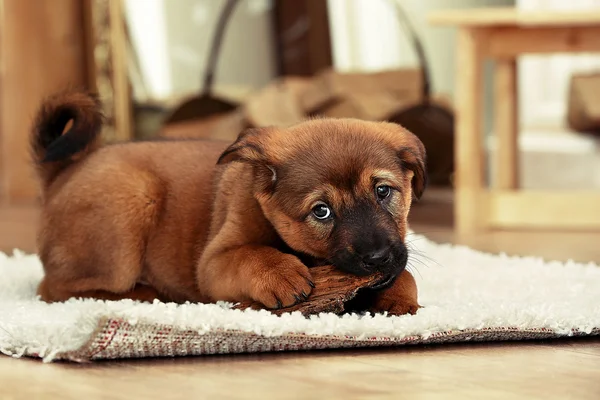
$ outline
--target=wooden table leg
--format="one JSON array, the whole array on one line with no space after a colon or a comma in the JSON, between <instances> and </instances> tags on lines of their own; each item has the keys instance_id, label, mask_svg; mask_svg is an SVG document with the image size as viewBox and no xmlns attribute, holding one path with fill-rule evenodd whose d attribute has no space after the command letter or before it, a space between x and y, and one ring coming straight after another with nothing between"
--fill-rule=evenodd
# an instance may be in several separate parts
<instances>
[{"instance_id":1,"label":"wooden table leg","mask_svg":"<svg viewBox=\"0 0 600 400\"><path fill-rule=\"evenodd\" d=\"M494 133L496 140L496 148L494 186L499 189L517 189L519 185L518 129L518 124L517 77L517 67L515 59L498 59L496 63L494 73L495 80L494 91Z\"/></svg>"},{"instance_id":2,"label":"wooden table leg","mask_svg":"<svg viewBox=\"0 0 600 400\"><path fill-rule=\"evenodd\" d=\"M456 233L463 234L473 233L483 227L483 215L485 205L481 203L481 195L484 189L485 166L483 148L483 128L482 124L483 102L483 83L481 47L484 36L482 32L473 28L460 28L458 32L457 45L457 61L456 104L457 110L455 140L455 227Z\"/></svg>"},{"instance_id":3,"label":"wooden table leg","mask_svg":"<svg viewBox=\"0 0 600 400\"><path fill-rule=\"evenodd\" d=\"M38 186L29 155L29 132L32 122L32 118L44 97L69 87L81 87L85 85L85 50L83 37L82 8L82 0L40 1L2 0L3 15L0 27L0 49L2 60L0 100L0 203L7 205L25 205L36 204L38 197Z\"/></svg>"}]
</instances>

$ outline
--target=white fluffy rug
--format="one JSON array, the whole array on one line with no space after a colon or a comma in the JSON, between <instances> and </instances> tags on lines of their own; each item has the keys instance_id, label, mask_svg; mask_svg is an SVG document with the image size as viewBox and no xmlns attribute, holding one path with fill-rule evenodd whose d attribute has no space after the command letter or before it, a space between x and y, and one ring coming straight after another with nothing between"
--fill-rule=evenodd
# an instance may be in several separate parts
<instances>
[{"instance_id":1,"label":"white fluffy rug","mask_svg":"<svg viewBox=\"0 0 600 400\"><path fill-rule=\"evenodd\" d=\"M410 261L420 292L420 302L424 307L414 316L389 317L384 315L369 316L324 314L305 318L298 313L277 317L265 311L231 310L228 304L212 305L191 304L181 305L159 303L143 304L130 301L106 302L91 300L74 300L61 304L45 304L36 298L35 289L43 274L38 257L15 252L11 257L0 252L0 352L8 355L41 357L46 361L62 359L80 361L113 358L192 355L349 347L383 346L475 340L512 340L600 334L600 267L592 264L546 262L537 258L522 258L485 254L464 247L436 244L419 235L412 234L409 240L417 251Z\"/></svg>"}]
</instances>

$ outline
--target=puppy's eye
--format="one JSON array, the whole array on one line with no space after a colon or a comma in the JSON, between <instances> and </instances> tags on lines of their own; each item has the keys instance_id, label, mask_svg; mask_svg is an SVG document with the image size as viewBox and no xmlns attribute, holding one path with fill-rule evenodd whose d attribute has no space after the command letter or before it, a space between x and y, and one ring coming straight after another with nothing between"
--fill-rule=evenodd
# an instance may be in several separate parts
<instances>
[{"instance_id":1,"label":"puppy's eye","mask_svg":"<svg viewBox=\"0 0 600 400\"><path fill-rule=\"evenodd\" d=\"M312 211L313 215L319 220L325 220L331 217L332 213L330 207L324 204L320 204L316 206L315 206Z\"/></svg>"},{"instance_id":2,"label":"puppy's eye","mask_svg":"<svg viewBox=\"0 0 600 400\"><path fill-rule=\"evenodd\" d=\"M376 194L379 200L383 200L389 196L391 192L391 188L389 186L385 185L381 185L381 186L376 187Z\"/></svg>"}]
</instances>

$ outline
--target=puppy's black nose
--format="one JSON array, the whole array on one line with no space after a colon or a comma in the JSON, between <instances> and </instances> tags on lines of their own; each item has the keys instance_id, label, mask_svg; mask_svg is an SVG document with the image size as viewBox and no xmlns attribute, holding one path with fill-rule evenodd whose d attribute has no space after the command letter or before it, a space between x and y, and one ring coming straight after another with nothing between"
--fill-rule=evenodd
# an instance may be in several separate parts
<instances>
[{"instance_id":1,"label":"puppy's black nose","mask_svg":"<svg viewBox=\"0 0 600 400\"><path fill-rule=\"evenodd\" d=\"M387 245L386 247L371 251L362 256L362 260L366 265L371 266L376 266L380 265L388 260L390 255L391 248Z\"/></svg>"}]
</instances>

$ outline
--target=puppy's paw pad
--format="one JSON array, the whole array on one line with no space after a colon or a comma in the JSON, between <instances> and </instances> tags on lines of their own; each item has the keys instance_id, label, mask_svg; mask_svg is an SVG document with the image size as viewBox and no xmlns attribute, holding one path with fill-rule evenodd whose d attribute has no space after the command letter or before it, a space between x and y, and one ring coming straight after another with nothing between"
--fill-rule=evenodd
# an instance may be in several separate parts
<instances>
[{"instance_id":1,"label":"puppy's paw pad","mask_svg":"<svg viewBox=\"0 0 600 400\"><path fill-rule=\"evenodd\" d=\"M294 256L285 257L275 265L264 266L255 276L252 284L251 297L268 308L274 309L288 307L307 300L314 286L311 275L307 267L303 264Z\"/></svg>"}]
</instances>

